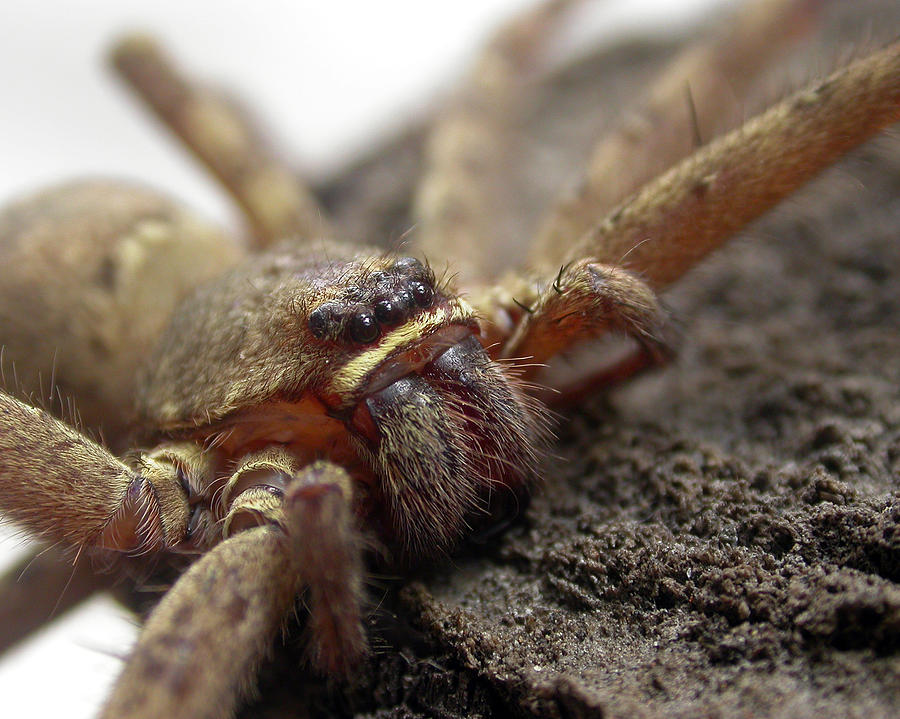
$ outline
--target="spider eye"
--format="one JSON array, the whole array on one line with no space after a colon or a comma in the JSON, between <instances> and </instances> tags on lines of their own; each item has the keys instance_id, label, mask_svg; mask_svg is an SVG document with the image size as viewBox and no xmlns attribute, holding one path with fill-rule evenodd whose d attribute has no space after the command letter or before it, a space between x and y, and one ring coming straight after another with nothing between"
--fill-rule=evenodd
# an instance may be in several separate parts
<instances>
[{"instance_id":1,"label":"spider eye","mask_svg":"<svg viewBox=\"0 0 900 719\"><path fill-rule=\"evenodd\" d=\"M409 314L414 305L414 301L412 293L406 289L401 289L395 294L393 304L396 306L399 313L404 316Z\"/></svg>"},{"instance_id":2,"label":"spider eye","mask_svg":"<svg viewBox=\"0 0 900 719\"><path fill-rule=\"evenodd\" d=\"M410 289L417 305L424 308L429 307L432 303L434 295L433 289L426 283L419 281L411 282Z\"/></svg>"},{"instance_id":3,"label":"spider eye","mask_svg":"<svg viewBox=\"0 0 900 719\"><path fill-rule=\"evenodd\" d=\"M375 304L374 309L375 316L379 323L386 324L395 324L402 318L402 312L400 307L389 300L381 300Z\"/></svg>"},{"instance_id":4,"label":"spider eye","mask_svg":"<svg viewBox=\"0 0 900 719\"><path fill-rule=\"evenodd\" d=\"M323 304L311 312L308 319L308 326L311 333L318 339L322 339L326 337L332 324L332 308L327 304Z\"/></svg>"},{"instance_id":5,"label":"spider eye","mask_svg":"<svg viewBox=\"0 0 900 719\"><path fill-rule=\"evenodd\" d=\"M380 330L375 315L370 312L361 312L351 317L349 325L349 332L351 340L356 343L365 344L374 341L380 335Z\"/></svg>"},{"instance_id":6,"label":"spider eye","mask_svg":"<svg viewBox=\"0 0 900 719\"><path fill-rule=\"evenodd\" d=\"M418 274L424 269L420 261L413 257L402 257L395 261L393 265L394 270L404 274Z\"/></svg>"}]
</instances>

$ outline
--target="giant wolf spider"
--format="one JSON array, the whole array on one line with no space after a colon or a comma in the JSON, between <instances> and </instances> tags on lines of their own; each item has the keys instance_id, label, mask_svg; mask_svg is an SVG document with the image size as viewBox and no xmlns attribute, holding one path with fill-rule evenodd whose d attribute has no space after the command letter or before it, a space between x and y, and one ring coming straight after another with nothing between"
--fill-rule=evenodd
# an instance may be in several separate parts
<instances>
[{"instance_id":1,"label":"giant wolf spider","mask_svg":"<svg viewBox=\"0 0 900 719\"><path fill-rule=\"evenodd\" d=\"M667 359L666 315L656 295L741 228L863 141L900 118L900 48L895 44L808 87L739 127L743 107L717 105L721 76L737 94L752 93L764 66L816 10L797 0L768 0L749 4L734 31L687 49L649 89L640 117L597 141L582 185L551 206L523 263L510 263L512 234L491 220L509 190L501 175L515 155L523 92L544 74L544 51L575 1L544 4L500 30L466 84L430 129L425 174L413 201L416 228L407 239L421 259L333 239L356 236L321 208L322 200L274 158L247 120L230 104L189 84L149 39L129 38L115 50L116 68L221 181L247 214L253 250L237 245L150 191L113 183L78 183L11 206L0 219L4 271L0 292L4 344L22 387L42 373L61 397L72 397L86 429L103 427L108 446L121 450L130 435L145 449L119 458L80 431L7 394L0 394L0 503L7 518L37 537L83 552L111 552L133 557L201 554L154 609L105 710L107 716L229 716L301 593L308 608L309 657L314 669L332 678L348 677L368 649L362 620L364 562L396 570L448 552L468 535L489 533L517 512L538 480L538 459L548 435L543 370L555 356L614 331L633 341L627 353L584 380L554 379L564 401Z\"/></svg>"}]
</instances>

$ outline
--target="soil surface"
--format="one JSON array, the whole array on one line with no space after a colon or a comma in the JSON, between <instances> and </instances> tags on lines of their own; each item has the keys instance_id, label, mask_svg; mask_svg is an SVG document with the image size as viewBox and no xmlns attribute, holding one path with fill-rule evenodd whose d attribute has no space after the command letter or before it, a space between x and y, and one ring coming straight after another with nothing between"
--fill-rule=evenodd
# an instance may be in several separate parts
<instances>
[{"instance_id":1,"label":"soil surface","mask_svg":"<svg viewBox=\"0 0 900 719\"><path fill-rule=\"evenodd\" d=\"M380 605L372 640L377 651L352 688L331 687L297 673L304 641L298 634L264 667L259 699L243 716L478 717L893 717L900 715L900 244L900 145L895 134L861 149L686 278L666 299L680 323L681 349L674 364L572 410L561 421L553 457L544 464L545 485L520 521L503 536L395 586L373 579ZM415 143L407 139L391 157L416 166ZM366 168L331 191L334 198L367 174Z\"/></svg>"}]
</instances>

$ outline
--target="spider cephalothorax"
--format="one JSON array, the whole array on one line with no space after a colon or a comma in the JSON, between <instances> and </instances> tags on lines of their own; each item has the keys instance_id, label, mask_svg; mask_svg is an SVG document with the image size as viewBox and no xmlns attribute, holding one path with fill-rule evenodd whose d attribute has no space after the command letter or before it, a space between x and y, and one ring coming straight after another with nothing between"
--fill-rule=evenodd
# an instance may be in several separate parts
<instances>
[{"instance_id":1,"label":"spider cephalothorax","mask_svg":"<svg viewBox=\"0 0 900 719\"><path fill-rule=\"evenodd\" d=\"M193 493L193 512L210 511L212 521L195 520L197 527L217 528L230 509L219 500L236 497L234 489L221 494L221 487L243 456L277 444L302 465L322 458L341 465L353 479L356 511L376 538L406 561L449 549L467 528L485 523L494 509L509 505L534 482L536 460L546 436L546 417L501 364L491 360L478 340L479 328L475 311L448 287L437 284L433 272L415 258L386 256L375 250L321 242L303 251L289 245L270 250L189 296L170 324L149 364L138 403L144 426L160 428L153 439L189 440L203 444L202 472L192 471L190 458L181 463ZM268 480L255 469L253 482L234 476L231 484L283 490L283 471ZM219 537L185 537L207 548Z\"/></svg>"},{"instance_id":2,"label":"spider cephalothorax","mask_svg":"<svg viewBox=\"0 0 900 719\"><path fill-rule=\"evenodd\" d=\"M217 175L244 208L254 232L247 250L152 192L116 183L74 183L12 206L0 218L0 263L0 307L3 336L26 384L44 372L56 387L75 396L90 428L103 426L110 446L123 450L131 428L143 447L123 459L44 410L0 392L0 509L27 531L65 546L130 555L202 553L154 610L105 711L109 717L228 716L302 593L311 662L320 674L347 678L365 653L363 574L367 561L404 565L441 553L525 505L548 434L547 414L535 398L545 365L558 355L614 332L631 340L624 359L594 370L586 385L569 376L558 387L569 400L597 382L620 379L667 357L666 313L656 295L735 232L859 143L900 117L900 47L896 44L848 66L737 128L743 108L719 113L707 75L694 69L697 57L724 74L734 89L751 87L770 43L784 45L813 10L802 0L759 0L748 5L736 31L687 52L654 84L642 107L650 119L690 115L651 132L654 122L626 125L598 143L578 191L561 195L539 224L530 254L518 263L492 249L491 204L505 193L499 178L516 154L516 121L526 110L515 97L540 79L546 48L573 2L551 2L512 22L488 48L465 92L438 120L425 152L425 177L410 207L418 222L416 255L452 260L453 282L438 281L424 260L345 242L307 187L275 158L232 105L182 79L151 40L131 37L115 50L116 68ZM719 138L703 144L698 126L721 128ZM643 141L628 165L618 162L636 138ZM697 147L672 139L693 136Z\"/></svg>"}]
</instances>

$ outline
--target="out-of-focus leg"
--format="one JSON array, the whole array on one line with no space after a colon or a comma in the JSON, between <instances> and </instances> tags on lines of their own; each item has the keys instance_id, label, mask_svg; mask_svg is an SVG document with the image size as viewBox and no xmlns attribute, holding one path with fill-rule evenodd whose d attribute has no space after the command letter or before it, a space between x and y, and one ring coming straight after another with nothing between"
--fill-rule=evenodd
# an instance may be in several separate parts
<instances>
[{"instance_id":1,"label":"out-of-focus leg","mask_svg":"<svg viewBox=\"0 0 900 719\"><path fill-rule=\"evenodd\" d=\"M853 64L793 96L695 153L633 195L567 250L569 261L554 272L547 266L528 273L511 273L499 287L472 292L472 301L483 317L483 335L495 354L537 364L611 329L625 332L642 344L645 356L664 358L666 343L660 331L665 317L654 294L681 276L742 227L778 203L841 156L900 117L900 42Z\"/></svg>"},{"instance_id":2,"label":"out-of-focus leg","mask_svg":"<svg viewBox=\"0 0 900 719\"><path fill-rule=\"evenodd\" d=\"M292 566L287 537L282 530L272 525L252 528L227 539L198 560L174 585L150 616L101 716L119 719L168 717L179 719L231 716L238 697L249 688L256 666L273 641L294 602L299 583Z\"/></svg>"},{"instance_id":3,"label":"out-of-focus leg","mask_svg":"<svg viewBox=\"0 0 900 719\"><path fill-rule=\"evenodd\" d=\"M330 223L311 191L270 149L253 123L236 104L209 90L197 87L180 73L153 40L141 35L124 39L114 50L113 61L119 72L162 121L220 180L242 208L252 225L259 245L265 246L276 240L293 236L308 240L331 236Z\"/></svg>"},{"instance_id":4,"label":"out-of-focus leg","mask_svg":"<svg viewBox=\"0 0 900 719\"><path fill-rule=\"evenodd\" d=\"M235 470L223 494L223 502L232 505L224 524L226 535L257 524L275 521L283 525L289 536L294 567L307 591L309 658L314 668L329 676L347 676L366 650L361 611L363 600L363 571L361 538L353 520L351 479L343 468L330 462L320 461L302 468L292 455L279 447L271 447L246 456Z\"/></svg>"},{"instance_id":5,"label":"out-of-focus leg","mask_svg":"<svg viewBox=\"0 0 900 719\"><path fill-rule=\"evenodd\" d=\"M766 71L781 59L786 49L805 35L828 0L756 0L742 6L720 32L689 46L672 60L632 109L628 110L621 123L602 138L594 149L578 188L561 196L541 225L531 255L533 262L542 264L561 262L568 246L593 226L598 218L648 181L697 149L698 143L732 129L743 120L748 109L743 100L766 75Z\"/></svg>"},{"instance_id":6,"label":"out-of-focus leg","mask_svg":"<svg viewBox=\"0 0 900 719\"><path fill-rule=\"evenodd\" d=\"M366 650L360 614L362 569L356 534L351 525L349 507L349 478L343 469L328 463L316 463L295 473L295 460L279 449L253 454L241 463L228 485L235 491L226 525L231 535L205 555L182 576L151 615L101 716L120 719L147 719L164 716L179 719L231 717L239 699L251 688L256 667L271 647L303 586L309 586L309 625L315 666L325 673L345 672Z\"/></svg>"},{"instance_id":7,"label":"out-of-focus leg","mask_svg":"<svg viewBox=\"0 0 900 719\"><path fill-rule=\"evenodd\" d=\"M511 201L504 194L508 158L515 146L515 128L521 113L522 91L540 69L541 51L554 34L555 23L569 6L575 4L573 0L556 0L541 5L503 27L485 49L458 93L439 117L429 136L426 149L427 167L416 197L414 211L417 221L414 238L426 257L452 258L454 271L466 286L495 276L493 265L505 252L497 246L496 218L499 209Z\"/></svg>"},{"instance_id":8,"label":"out-of-focus leg","mask_svg":"<svg viewBox=\"0 0 900 719\"><path fill-rule=\"evenodd\" d=\"M322 462L307 469L300 482L292 484L287 493L285 511L296 531L291 532L295 562L309 590L309 653L313 666L326 675L347 678L366 652L367 644L362 621L363 591L363 568L361 540L353 524L350 506L350 481L348 475L338 466Z\"/></svg>"},{"instance_id":9,"label":"out-of-focus leg","mask_svg":"<svg viewBox=\"0 0 900 719\"><path fill-rule=\"evenodd\" d=\"M856 62L792 96L692 155L633 195L568 249L570 259L589 258L635 271L651 288L659 289L673 282L738 230L791 194L844 154L900 118L900 42Z\"/></svg>"}]
</instances>

